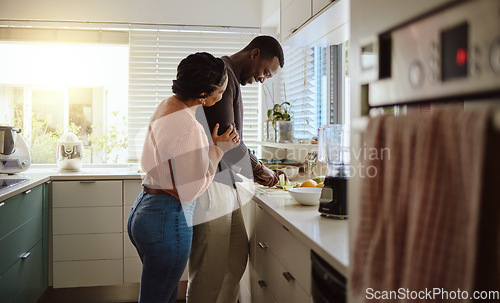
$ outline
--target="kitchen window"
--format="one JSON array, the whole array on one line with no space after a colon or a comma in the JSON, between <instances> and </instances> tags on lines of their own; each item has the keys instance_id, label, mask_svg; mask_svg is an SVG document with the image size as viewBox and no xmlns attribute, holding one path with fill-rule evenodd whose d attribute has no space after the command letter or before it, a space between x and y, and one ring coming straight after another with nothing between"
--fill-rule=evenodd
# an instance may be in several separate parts
<instances>
[{"instance_id":1,"label":"kitchen window","mask_svg":"<svg viewBox=\"0 0 500 303\"><path fill-rule=\"evenodd\" d=\"M142 149L145 128L153 111L160 102L171 94L171 85L176 73L176 68L181 59L194 52L207 51L217 56L230 55L240 50L258 33L254 30L217 28L213 29L187 29L179 27L172 29L160 29L149 26L130 26L125 28L109 29L81 29L10 27L0 27L0 109L0 124L9 124L21 128L30 148L34 164L55 164L57 140L64 130L75 132L84 143L84 164L136 163ZM255 150L259 129L260 85L242 87L245 111L244 120L244 137L248 147Z\"/></svg>"},{"instance_id":2,"label":"kitchen window","mask_svg":"<svg viewBox=\"0 0 500 303\"><path fill-rule=\"evenodd\" d=\"M326 124L349 124L350 119L349 80L347 69L347 43L325 47L306 47L284 46L285 64L281 77L284 89L282 99L291 103L292 119L294 126L294 139L310 139L318 135L318 126Z\"/></svg>"}]
</instances>

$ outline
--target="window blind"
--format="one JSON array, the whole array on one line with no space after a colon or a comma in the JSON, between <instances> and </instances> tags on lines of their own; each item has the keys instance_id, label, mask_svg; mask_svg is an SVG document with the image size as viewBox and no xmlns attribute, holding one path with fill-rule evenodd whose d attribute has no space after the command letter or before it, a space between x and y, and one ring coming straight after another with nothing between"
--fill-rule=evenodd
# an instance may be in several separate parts
<instances>
[{"instance_id":1,"label":"window blind","mask_svg":"<svg viewBox=\"0 0 500 303\"><path fill-rule=\"evenodd\" d=\"M129 83L128 120L129 146L128 157L129 162L137 162L140 156L144 139L145 130L152 114L159 103L172 94L171 90L172 82L176 75L176 69L179 62L191 53L206 51L217 57L225 55L230 55L240 50L250 42L257 34L253 33L218 32L206 31L131 29L130 33ZM248 147L252 149L256 148L255 143L258 139L259 117L258 113L259 103L259 85L254 85L241 87L242 91L244 111L243 130L243 138Z\"/></svg>"},{"instance_id":2,"label":"window blind","mask_svg":"<svg viewBox=\"0 0 500 303\"><path fill-rule=\"evenodd\" d=\"M285 86L285 99L291 104L292 118L294 126L294 138L301 139L310 138L317 135L318 119L318 108L316 100L317 86L315 74L315 66L314 49L309 47L284 47L286 62L283 73L283 79Z\"/></svg>"}]
</instances>

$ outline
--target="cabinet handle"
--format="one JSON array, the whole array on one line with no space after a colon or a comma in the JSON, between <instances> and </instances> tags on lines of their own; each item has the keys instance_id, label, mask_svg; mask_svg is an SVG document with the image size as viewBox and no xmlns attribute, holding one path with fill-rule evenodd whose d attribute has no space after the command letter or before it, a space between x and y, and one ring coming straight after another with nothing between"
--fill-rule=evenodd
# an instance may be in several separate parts
<instances>
[{"instance_id":1,"label":"cabinet handle","mask_svg":"<svg viewBox=\"0 0 500 303\"><path fill-rule=\"evenodd\" d=\"M22 260L26 260L31 254L30 252L25 252L27 253L24 253L21 257Z\"/></svg>"},{"instance_id":2,"label":"cabinet handle","mask_svg":"<svg viewBox=\"0 0 500 303\"><path fill-rule=\"evenodd\" d=\"M5 204L6 203L2 202L0 203L0 207L4 206Z\"/></svg>"},{"instance_id":3,"label":"cabinet handle","mask_svg":"<svg viewBox=\"0 0 500 303\"><path fill-rule=\"evenodd\" d=\"M267 248L267 245L264 243L259 241L258 244L261 249L263 249Z\"/></svg>"},{"instance_id":4,"label":"cabinet handle","mask_svg":"<svg viewBox=\"0 0 500 303\"><path fill-rule=\"evenodd\" d=\"M285 277L288 282L294 281L295 280L293 276L288 272L284 272L282 273L284 277Z\"/></svg>"},{"instance_id":5,"label":"cabinet handle","mask_svg":"<svg viewBox=\"0 0 500 303\"><path fill-rule=\"evenodd\" d=\"M89 183L94 183L97 181L88 180L86 181L80 181L80 183L84 183L91 184Z\"/></svg>"},{"instance_id":6,"label":"cabinet handle","mask_svg":"<svg viewBox=\"0 0 500 303\"><path fill-rule=\"evenodd\" d=\"M281 226L287 231L289 231L289 229L283 225Z\"/></svg>"},{"instance_id":7,"label":"cabinet handle","mask_svg":"<svg viewBox=\"0 0 500 303\"><path fill-rule=\"evenodd\" d=\"M261 288L263 288L267 287L267 285L264 280L259 280L258 283Z\"/></svg>"},{"instance_id":8,"label":"cabinet handle","mask_svg":"<svg viewBox=\"0 0 500 303\"><path fill-rule=\"evenodd\" d=\"M32 190L31 189L26 191L25 190L24 194L27 194L31 193Z\"/></svg>"}]
</instances>

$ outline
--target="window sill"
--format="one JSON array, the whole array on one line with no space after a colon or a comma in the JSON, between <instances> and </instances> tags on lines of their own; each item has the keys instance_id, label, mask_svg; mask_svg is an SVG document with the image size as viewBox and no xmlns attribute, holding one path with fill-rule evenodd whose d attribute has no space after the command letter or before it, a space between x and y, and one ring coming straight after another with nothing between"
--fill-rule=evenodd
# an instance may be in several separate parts
<instances>
[{"instance_id":1,"label":"window sill","mask_svg":"<svg viewBox=\"0 0 500 303\"><path fill-rule=\"evenodd\" d=\"M304 143L284 143L265 141L259 141L257 143L264 147L268 147L284 149L306 149L309 151L316 151L318 148L318 144Z\"/></svg>"}]
</instances>

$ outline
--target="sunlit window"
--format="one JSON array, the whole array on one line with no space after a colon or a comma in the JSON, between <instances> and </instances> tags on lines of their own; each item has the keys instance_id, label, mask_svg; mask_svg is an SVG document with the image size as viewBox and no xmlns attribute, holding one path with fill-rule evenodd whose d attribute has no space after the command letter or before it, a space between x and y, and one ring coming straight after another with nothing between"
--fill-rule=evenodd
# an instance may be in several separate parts
<instances>
[{"instance_id":1,"label":"sunlit window","mask_svg":"<svg viewBox=\"0 0 500 303\"><path fill-rule=\"evenodd\" d=\"M29 143L33 164L55 163L56 149L59 136L65 131L72 131L85 143L84 163L115 163L126 162L127 138L126 124L128 95L128 45L59 44L23 43L0 43L0 109L0 124L10 124L22 129L22 134Z\"/></svg>"}]
</instances>

